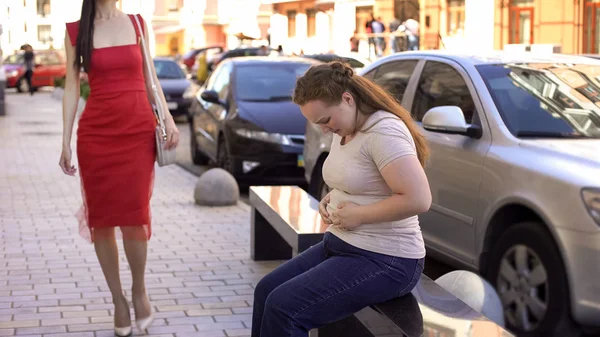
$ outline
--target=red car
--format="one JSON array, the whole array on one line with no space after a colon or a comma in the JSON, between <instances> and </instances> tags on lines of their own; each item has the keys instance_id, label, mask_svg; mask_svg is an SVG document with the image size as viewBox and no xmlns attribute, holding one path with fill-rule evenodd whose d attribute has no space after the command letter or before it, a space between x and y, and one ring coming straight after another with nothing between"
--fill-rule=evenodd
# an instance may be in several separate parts
<instances>
[{"instance_id":1,"label":"red car","mask_svg":"<svg viewBox=\"0 0 600 337\"><path fill-rule=\"evenodd\" d=\"M55 78L61 78L65 77L66 71L66 58L59 50L42 50L40 51L34 51L35 55L35 67L32 80L32 86L35 88L46 86L53 86ZM3 65L7 78L7 88L16 88L18 92L28 92L29 88L26 80L24 76L25 72L23 58L24 52L19 52L6 58Z\"/></svg>"}]
</instances>

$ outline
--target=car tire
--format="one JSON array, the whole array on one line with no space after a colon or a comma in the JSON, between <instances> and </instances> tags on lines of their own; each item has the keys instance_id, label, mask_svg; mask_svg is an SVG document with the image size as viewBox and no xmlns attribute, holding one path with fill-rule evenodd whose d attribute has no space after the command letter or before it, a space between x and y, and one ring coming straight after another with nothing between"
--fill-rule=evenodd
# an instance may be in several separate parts
<instances>
[{"instance_id":1,"label":"car tire","mask_svg":"<svg viewBox=\"0 0 600 337\"><path fill-rule=\"evenodd\" d=\"M491 252L489 264L486 268L488 281L494 285L503 304L505 320L507 328L521 337L538 337L579 336L580 330L571 318L569 289L565 268L558 249L552 237L540 222L524 222L513 225L503 233Z\"/></svg>"},{"instance_id":2,"label":"car tire","mask_svg":"<svg viewBox=\"0 0 600 337\"><path fill-rule=\"evenodd\" d=\"M198 149L198 145L195 134L192 121L189 123L190 127L190 135L191 143L190 141L191 150L191 154L193 163L197 165L207 165L209 162L209 158L205 155Z\"/></svg>"},{"instance_id":3,"label":"car tire","mask_svg":"<svg viewBox=\"0 0 600 337\"><path fill-rule=\"evenodd\" d=\"M309 190L309 194L319 201L323 199L327 193L331 192L331 189L324 181L322 174L324 160L319 160L313 169L312 177L308 188Z\"/></svg>"},{"instance_id":4,"label":"car tire","mask_svg":"<svg viewBox=\"0 0 600 337\"><path fill-rule=\"evenodd\" d=\"M225 139L223 136L220 136L218 141L217 158L217 166L225 170L233 175L233 164L231 160Z\"/></svg>"},{"instance_id":5,"label":"car tire","mask_svg":"<svg viewBox=\"0 0 600 337\"><path fill-rule=\"evenodd\" d=\"M17 92L20 93L26 92L25 93L29 92L29 86L25 77L21 77L17 82L16 87Z\"/></svg>"}]
</instances>

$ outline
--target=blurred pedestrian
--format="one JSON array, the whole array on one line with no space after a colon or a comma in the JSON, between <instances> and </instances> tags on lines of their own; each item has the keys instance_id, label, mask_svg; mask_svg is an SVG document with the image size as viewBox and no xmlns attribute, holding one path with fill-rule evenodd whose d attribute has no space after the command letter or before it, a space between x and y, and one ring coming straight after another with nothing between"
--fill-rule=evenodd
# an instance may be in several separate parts
<instances>
[{"instance_id":1,"label":"blurred pedestrian","mask_svg":"<svg viewBox=\"0 0 600 337\"><path fill-rule=\"evenodd\" d=\"M198 66L196 74L196 79L198 83L198 84L203 85L205 82L208 76L208 67L206 51L205 49L198 54L197 60Z\"/></svg>"},{"instance_id":2,"label":"blurred pedestrian","mask_svg":"<svg viewBox=\"0 0 600 337\"><path fill-rule=\"evenodd\" d=\"M417 215L427 211L431 204L431 194L424 168L428 153L427 143L410 114L385 90L364 77L356 75L349 66L340 62L332 62L311 67L296 83L293 99L308 122L316 124L325 132L334 132L331 150L323 168L323 177L332 190L319 203L319 213L324 223L329 225L322 241L278 267L258 282L254 294L251 337L308 336L308 331L341 319L366 307L408 294L416 285L423 271L426 251Z\"/></svg>"},{"instance_id":3,"label":"blurred pedestrian","mask_svg":"<svg viewBox=\"0 0 600 337\"><path fill-rule=\"evenodd\" d=\"M412 18L407 20L402 24L405 28L405 32L407 37L408 43L408 50L419 50L420 39L419 36L420 32L419 31L419 22Z\"/></svg>"},{"instance_id":4,"label":"blurred pedestrian","mask_svg":"<svg viewBox=\"0 0 600 337\"><path fill-rule=\"evenodd\" d=\"M27 44L23 46L24 51L25 51L23 60L24 60L25 76L29 91L31 96L34 96L35 88L33 87L32 80L33 76L35 67L35 54L31 45Z\"/></svg>"},{"instance_id":5,"label":"blurred pedestrian","mask_svg":"<svg viewBox=\"0 0 600 337\"><path fill-rule=\"evenodd\" d=\"M398 18L394 18L390 23L389 26L390 38L389 36L390 45L392 53L395 53L400 51L400 45L399 36L393 35L398 32L397 31L401 24L400 20Z\"/></svg>"},{"instance_id":6,"label":"blurred pedestrian","mask_svg":"<svg viewBox=\"0 0 600 337\"><path fill-rule=\"evenodd\" d=\"M112 297L114 328L115 335L120 337L132 335L132 326L129 303L121 286L116 227L119 228L132 277L131 294L136 326L143 332L153 321L152 307L145 287L145 276L148 242L152 234L152 223L150 203L153 192L155 162L157 157L157 145L171 150L178 145L179 133L167 106L162 89L157 85L158 96L154 95L152 83L159 83L153 63L144 56L150 54L147 46L149 41L147 25L140 15L128 15L117 9L117 0L83 0L80 20L66 24L65 48L67 61L65 90L63 100L63 147L59 163L65 175L74 176L77 170L71 162L71 137L80 96L79 79L80 68L88 74L91 93L78 123L77 134L77 156L79 164L83 205L78 213L81 235L93 243L98 260ZM164 107L166 131L166 141L164 145L156 140L157 120L151 104Z\"/></svg>"}]
</instances>

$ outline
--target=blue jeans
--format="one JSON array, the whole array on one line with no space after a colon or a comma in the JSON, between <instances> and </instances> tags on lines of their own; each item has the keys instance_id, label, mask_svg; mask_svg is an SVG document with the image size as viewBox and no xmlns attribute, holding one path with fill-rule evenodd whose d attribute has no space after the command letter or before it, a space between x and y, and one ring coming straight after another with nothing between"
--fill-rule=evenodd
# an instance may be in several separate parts
<instances>
[{"instance_id":1,"label":"blue jeans","mask_svg":"<svg viewBox=\"0 0 600 337\"><path fill-rule=\"evenodd\" d=\"M252 337L307 337L309 330L340 320L370 305L408 294L418 282L424 267L424 259L409 259L380 254L357 248L341 240L331 233L326 232L323 241L283 264L262 279L256 287L254 294L254 304L252 322Z\"/></svg>"}]
</instances>

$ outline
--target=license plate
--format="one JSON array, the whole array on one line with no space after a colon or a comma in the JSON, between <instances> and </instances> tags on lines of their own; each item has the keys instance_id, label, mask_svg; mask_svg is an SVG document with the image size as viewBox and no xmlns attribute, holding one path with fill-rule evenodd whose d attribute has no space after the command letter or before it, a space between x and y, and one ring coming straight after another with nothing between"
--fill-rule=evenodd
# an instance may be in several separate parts
<instances>
[{"instance_id":1,"label":"license plate","mask_svg":"<svg viewBox=\"0 0 600 337\"><path fill-rule=\"evenodd\" d=\"M304 160L303 155L298 155L297 164L298 167L304 167Z\"/></svg>"},{"instance_id":2,"label":"license plate","mask_svg":"<svg viewBox=\"0 0 600 337\"><path fill-rule=\"evenodd\" d=\"M169 110L176 110L178 107L178 103L176 102L167 102L167 106Z\"/></svg>"}]
</instances>

